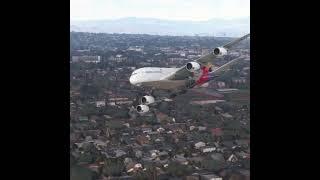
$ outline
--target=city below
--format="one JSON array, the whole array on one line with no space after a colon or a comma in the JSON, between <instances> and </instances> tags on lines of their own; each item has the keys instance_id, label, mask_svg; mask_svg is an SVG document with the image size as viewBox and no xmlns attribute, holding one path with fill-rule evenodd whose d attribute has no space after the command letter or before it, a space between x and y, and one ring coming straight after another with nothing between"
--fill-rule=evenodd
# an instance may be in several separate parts
<instances>
[{"instance_id":1,"label":"city below","mask_svg":"<svg viewBox=\"0 0 320 180\"><path fill-rule=\"evenodd\" d=\"M134 105L141 92L139 88L129 83L129 78L133 70L144 67L182 67L187 63L211 52L213 48L223 45L234 38L224 37L194 36L165 36L141 34L118 34L70 32L70 160L71 180L90 179L106 180L111 179L147 179L216 180L235 180L250 179L250 39L245 40L231 50L227 55L214 61L214 67L218 67L241 55L245 58L231 67L214 80L209 82L203 88L195 89L190 89L187 93L157 104L150 113L142 116L134 111Z\"/></svg>"}]
</instances>

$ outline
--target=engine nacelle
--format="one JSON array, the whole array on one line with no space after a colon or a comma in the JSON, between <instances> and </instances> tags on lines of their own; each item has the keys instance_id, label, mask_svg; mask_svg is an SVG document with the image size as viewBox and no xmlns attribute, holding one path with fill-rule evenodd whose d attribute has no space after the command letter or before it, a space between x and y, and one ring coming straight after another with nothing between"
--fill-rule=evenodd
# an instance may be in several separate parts
<instances>
[{"instance_id":1,"label":"engine nacelle","mask_svg":"<svg viewBox=\"0 0 320 180\"><path fill-rule=\"evenodd\" d=\"M214 55L221 56L225 55L226 53L227 55L227 49L226 49L222 47L218 47L213 50Z\"/></svg>"},{"instance_id":2,"label":"engine nacelle","mask_svg":"<svg viewBox=\"0 0 320 180\"><path fill-rule=\"evenodd\" d=\"M149 107L146 105L139 105L136 107L136 111L139 113L145 113L149 111Z\"/></svg>"},{"instance_id":3,"label":"engine nacelle","mask_svg":"<svg viewBox=\"0 0 320 180\"><path fill-rule=\"evenodd\" d=\"M153 96L144 96L141 98L141 102L143 105L147 105L155 102L155 100Z\"/></svg>"},{"instance_id":4,"label":"engine nacelle","mask_svg":"<svg viewBox=\"0 0 320 180\"><path fill-rule=\"evenodd\" d=\"M193 72L198 71L201 67L199 63L195 62L189 62L188 64L187 62L186 68L188 71Z\"/></svg>"}]
</instances>

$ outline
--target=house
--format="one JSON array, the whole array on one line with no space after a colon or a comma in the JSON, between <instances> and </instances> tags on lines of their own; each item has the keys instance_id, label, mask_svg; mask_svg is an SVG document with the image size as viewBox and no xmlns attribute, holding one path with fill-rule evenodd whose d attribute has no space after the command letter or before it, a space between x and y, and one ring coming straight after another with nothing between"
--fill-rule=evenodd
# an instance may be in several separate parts
<instances>
[{"instance_id":1,"label":"house","mask_svg":"<svg viewBox=\"0 0 320 180\"><path fill-rule=\"evenodd\" d=\"M245 169L238 169L238 171L245 179L246 180L250 180L250 171Z\"/></svg>"},{"instance_id":2,"label":"house","mask_svg":"<svg viewBox=\"0 0 320 180\"><path fill-rule=\"evenodd\" d=\"M117 63L122 62L128 59L126 58L128 57L122 57L122 55L121 54L117 54L115 58L114 56L109 57L109 58L110 61L119 62Z\"/></svg>"},{"instance_id":3,"label":"house","mask_svg":"<svg viewBox=\"0 0 320 180\"><path fill-rule=\"evenodd\" d=\"M246 79L244 78L234 78L233 77L232 82L235 83L241 84L246 83Z\"/></svg>"},{"instance_id":4,"label":"house","mask_svg":"<svg viewBox=\"0 0 320 180\"><path fill-rule=\"evenodd\" d=\"M107 115L102 116L105 117L107 119L111 119L112 117L111 116L106 114Z\"/></svg>"},{"instance_id":5,"label":"house","mask_svg":"<svg viewBox=\"0 0 320 180\"><path fill-rule=\"evenodd\" d=\"M190 126L189 129L191 131L195 129L195 126Z\"/></svg>"},{"instance_id":6,"label":"house","mask_svg":"<svg viewBox=\"0 0 320 180\"><path fill-rule=\"evenodd\" d=\"M96 123L96 119L97 120L100 118L98 116L92 115L92 117L91 115L89 119L90 121L91 122Z\"/></svg>"},{"instance_id":7,"label":"house","mask_svg":"<svg viewBox=\"0 0 320 180\"><path fill-rule=\"evenodd\" d=\"M161 112L157 112L156 115L157 120L160 122L170 122L172 119L169 118L169 116Z\"/></svg>"},{"instance_id":8,"label":"house","mask_svg":"<svg viewBox=\"0 0 320 180\"><path fill-rule=\"evenodd\" d=\"M223 111L223 109L219 108L221 107L215 106L214 109L215 110L220 113L224 112Z\"/></svg>"},{"instance_id":9,"label":"house","mask_svg":"<svg viewBox=\"0 0 320 180\"><path fill-rule=\"evenodd\" d=\"M202 175L201 173L200 178L200 180L222 180L222 177L220 177L214 174L210 174Z\"/></svg>"},{"instance_id":10,"label":"house","mask_svg":"<svg viewBox=\"0 0 320 180\"><path fill-rule=\"evenodd\" d=\"M191 158L189 158L190 161L194 163L201 163L205 158L201 156L200 157L197 153L197 155Z\"/></svg>"},{"instance_id":11,"label":"house","mask_svg":"<svg viewBox=\"0 0 320 180\"><path fill-rule=\"evenodd\" d=\"M220 115L224 116L222 117L228 118L232 118L233 116L227 113L224 113Z\"/></svg>"},{"instance_id":12,"label":"house","mask_svg":"<svg viewBox=\"0 0 320 180\"><path fill-rule=\"evenodd\" d=\"M142 164L138 163L136 164L134 164L132 168L131 168L127 171L128 173L131 172L135 172L141 169L142 169Z\"/></svg>"},{"instance_id":13,"label":"house","mask_svg":"<svg viewBox=\"0 0 320 180\"><path fill-rule=\"evenodd\" d=\"M104 141L98 140L94 140L94 144L97 148L98 150L101 149L106 148L107 147L107 143Z\"/></svg>"},{"instance_id":14,"label":"house","mask_svg":"<svg viewBox=\"0 0 320 180\"><path fill-rule=\"evenodd\" d=\"M121 176L119 177L107 177L109 178L104 177L103 180L132 180L136 179L131 176Z\"/></svg>"},{"instance_id":15,"label":"house","mask_svg":"<svg viewBox=\"0 0 320 180\"><path fill-rule=\"evenodd\" d=\"M120 149L114 151L115 153L116 158L117 157L122 157L120 156L127 155L125 154L127 153L122 150L118 150Z\"/></svg>"},{"instance_id":16,"label":"house","mask_svg":"<svg viewBox=\"0 0 320 180\"><path fill-rule=\"evenodd\" d=\"M86 122L90 119L86 116L80 116L79 119L79 121L84 122Z\"/></svg>"},{"instance_id":17,"label":"house","mask_svg":"<svg viewBox=\"0 0 320 180\"><path fill-rule=\"evenodd\" d=\"M122 124L128 128L130 128L130 124L128 123L126 123Z\"/></svg>"},{"instance_id":18,"label":"house","mask_svg":"<svg viewBox=\"0 0 320 180\"><path fill-rule=\"evenodd\" d=\"M72 132L74 133L70 133L70 142L75 142L79 140L81 136L81 133L80 133Z\"/></svg>"},{"instance_id":19,"label":"house","mask_svg":"<svg viewBox=\"0 0 320 180\"><path fill-rule=\"evenodd\" d=\"M200 180L200 176L198 175L188 175L190 176L186 176L185 179L186 180Z\"/></svg>"},{"instance_id":20,"label":"house","mask_svg":"<svg viewBox=\"0 0 320 180\"><path fill-rule=\"evenodd\" d=\"M88 130L84 132L84 135L87 136L91 136L95 138L98 137L101 132L101 130L97 129L99 130Z\"/></svg>"},{"instance_id":21,"label":"house","mask_svg":"<svg viewBox=\"0 0 320 180\"><path fill-rule=\"evenodd\" d=\"M185 155L181 155L177 154L178 155L175 155L173 160L179 162L179 163L187 165L188 163L187 159L183 156Z\"/></svg>"},{"instance_id":22,"label":"house","mask_svg":"<svg viewBox=\"0 0 320 180\"><path fill-rule=\"evenodd\" d=\"M131 160L131 162L124 162L125 167L127 171L127 172L131 172L135 169L133 169L135 164L136 163Z\"/></svg>"},{"instance_id":23,"label":"house","mask_svg":"<svg viewBox=\"0 0 320 180\"><path fill-rule=\"evenodd\" d=\"M178 131L182 132L187 131L187 128L186 123L175 123L173 124L169 124L165 125L165 128L175 132L180 132Z\"/></svg>"},{"instance_id":24,"label":"house","mask_svg":"<svg viewBox=\"0 0 320 180\"><path fill-rule=\"evenodd\" d=\"M200 148L205 146L207 145L203 142L197 142L199 143L195 143L194 145L196 149L200 149Z\"/></svg>"},{"instance_id":25,"label":"house","mask_svg":"<svg viewBox=\"0 0 320 180\"><path fill-rule=\"evenodd\" d=\"M90 142L94 142L91 136L86 136L85 139L85 141Z\"/></svg>"},{"instance_id":26,"label":"house","mask_svg":"<svg viewBox=\"0 0 320 180\"><path fill-rule=\"evenodd\" d=\"M208 128L204 126L203 126L199 126L198 129L200 131L204 131Z\"/></svg>"},{"instance_id":27,"label":"house","mask_svg":"<svg viewBox=\"0 0 320 180\"><path fill-rule=\"evenodd\" d=\"M101 60L101 56L72 56L72 62L79 62L81 61L87 63L99 63Z\"/></svg>"},{"instance_id":28,"label":"house","mask_svg":"<svg viewBox=\"0 0 320 180\"><path fill-rule=\"evenodd\" d=\"M221 128L213 128L212 127L211 132L214 137L218 136L222 136L223 135L222 130Z\"/></svg>"},{"instance_id":29,"label":"house","mask_svg":"<svg viewBox=\"0 0 320 180\"><path fill-rule=\"evenodd\" d=\"M100 108L98 107L104 107L106 105L105 101L96 101L96 107Z\"/></svg>"},{"instance_id":30,"label":"house","mask_svg":"<svg viewBox=\"0 0 320 180\"><path fill-rule=\"evenodd\" d=\"M159 150L150 150L149 153L150 151L150 155L153 159L154 158L158 157Z\"/></svg>"},{"instance_id":31,"label":"house","mask_svg":"<svg viewBox=\"0 0 320 180\"><path fill-rule=\"evenodd\" d=\"M222 143L225 147L230 148L231 148L235 145L233 141L231 140L224 140Z\"/></svg>"},{"instance_id":32,"label":"house","mask_svg":"<svg viewBox=\"0 0 320 180\"><path fill-rule=\"evenodd\" d=\"M248 147L249 145L249 140L241 139L237 140L236 139L236 144L243 147Z\"/></svg>"},{"instance_id":33,"label":"house","mask_svg":"<svg viewBox=\"0 0 320 180\"><path fill-rule=\"evenodd\" d=\"M158 131L160 133L165 131L165 129L161 127L157 129L157 133Z\"/></svg>"},{"instance_id":34,"label":"house","mask_svg":"<svg viewBox=\"0 0 320 180\"><path fill-rule=\"evenodd\" d=\"M97 164L89 164L88 167L89 169L97 173L99 172L99 165Z\"/></svg>"},{"instance_id":35,"label":"house","mask_svg":"<svg viewBox=\"0 0 320 180\"><path fill-rule=\"evenodd\" d=\"M134 102L128 99L130 98L126 97L112 97L108 99L108 105L114 106L119 105L126 104L128 105L133 103Z\"/></svg>"},{"instance_id":36,"label":"house","mask_svg":"<svg viewBox=\"0 0 320 180\"><path fill-rule=\"evenodd\" d=\"M148 127L143 127L145 128L141 128L142 132L144 133L148 133L152 132L152 129Z\"/></svg>"},{"instance_id":37,"label":"house","mask_svg":"<svg viewBox=\"0 0 320 180\"><path fill-rule=\"evenodd\" d=\"M232 162L237 162L238 160L238 158L233 154L231 155L230 156L227 161Z\"/></svg>"},{"instance_id":38,"label":"house","mask_svg":"<svg viewBox=\"0 0 320 180\"><path fill-rule=\"evenodd\" d=\"M149 142L149 140L146 136L138 135L136 139L137 143L141 145L148 144Z\"/></svg>"},{"instance_id":39,"label":"house","mask_svg":"<svg viewBox=\"0 0 320 180\"><path fill-rule=\"evenodd\" d=\"M250 158L250 154L248 153L246 153L242 151L241 152L237 152L236 154L237 156L242 158L245 159Z\"/></svg>"},{"instance_id":40,"label":"house","mask_svg":"<svg viewBox=\"0 0 320 180\"><path fill-rule=\"evenodd\" d=\"M225 161L224 157L222 153L213 153L212 155L211 153L211 158L216 161L218 161L225 162Z\"/></svg>"},{"instance_id":41,"label":"house","mask_svg":"<svg viewBox=\"0 0 320 180\"><path fill-rule=\"evenodd\" d=\"M155 139L155 142L159 143L165 141L162 139L159 138Z\"/></svg>"},{"instance_id":42,"label":"house","mask_svg":"<svg viewBox=\"0 0 320 180\"><path fill-rule=\"evenodd\" d=\"M160 156L165 157L169 156L168 152L166 151L162 151L157 154Z\"/></svg>"},{"instance_id":43,"label":"house","mask_svg":"<svg viewBox=\"0 0 320 180\"><path fill-rule=\"evenodd\" d=\"M135 153L135 157L137 158L141 158L143 154L142 151L138 150L136 150Z\"/></svg>"},{"instance_id":44,"label":"house","mask_svg":"<svg viewBox=\"0 0 320 180\"><path fill-rule=\"evenodd\" d=\"M221 81L217 81L216 83L216 87L219 88L225 88L226 86L225 82Z\"/></svg>"},{"instance_id":45,"label":"house","mask_svg":"<svg viewBox=\"0 0 320 180\"><path fill-rule=\"evenodd\" d=\"M216 148L214 147L205 147L207 148L203 148L202 151L204 153L212 152L216 150Z\"/></svg>"}]
</instances>

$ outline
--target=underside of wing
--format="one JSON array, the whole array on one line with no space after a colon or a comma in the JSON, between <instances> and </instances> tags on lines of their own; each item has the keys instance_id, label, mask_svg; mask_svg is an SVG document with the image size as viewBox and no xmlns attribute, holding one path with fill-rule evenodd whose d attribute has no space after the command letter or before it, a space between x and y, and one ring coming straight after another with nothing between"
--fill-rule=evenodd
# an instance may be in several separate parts
<instances>
[{"instance_id":1,"label":"underside of wing","mask_svg":"<svg viewBox=\"0 0 320 180\"><path fill-rule=\"evenodd\" d=\"M241 57L236 58L221 66L214 70L213 71L212 73L216 75L224 71L230 67L232 65L245 58L243 56L239 56Z\"/></svg>"},{"instance_id":2,"label":"underside of wing","mask_svg":"<svg viewBox=\"0 0 320 180\"><path fill-rule=\"evenodd\" d=\"M214 90L205 88L192 88L194 89L190 89L189 92L196 93L208 96L219 98L223 98L223 95L220 93Z\"/></svg>"},{"instance_id":3,"label":"underside of wing","mask_svg":"<svg viewBox=\"0 0 320 180\"><path fill-rule=\"evenodd\" d=\"M186 84L186 81L184 80L162 80L158 81L154 81L144 82L141 84L146 87L151 87L155 89L161 89L166 90L179 89L184 88Z\"/></svg>"},{"instance_id":4,"label":"underside of wing","mask_svg":"<svg viewBox=\"0 0 320 180\"><path fill-rule=\"evenodd\" d=\"M192 77L193 75L193 73L189 71L184 67L186 66L184 66L182 67L174 73L167 78L169 80L184 80L188 78L188 77Z\"/></svg>"},{"instance_id":5,"label":"underside of wing","mask_svg":"<svg viewBox=\"0 0 320 180\"><path fill-rule=\"evenodd\" d=\"M197 62L204 65L208 63L213 62L213 60L217 58L217 56L212 52L208 54L204 56L203 56L196 60L196 62Z\"/></svg>"}]
</instances>

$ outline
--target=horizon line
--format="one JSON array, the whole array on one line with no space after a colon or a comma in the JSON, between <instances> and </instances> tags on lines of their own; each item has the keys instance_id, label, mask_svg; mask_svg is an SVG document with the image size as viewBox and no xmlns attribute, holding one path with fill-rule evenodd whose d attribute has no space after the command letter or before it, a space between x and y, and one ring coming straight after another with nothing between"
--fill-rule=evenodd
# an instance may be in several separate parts
<instances>
[{"instance_id":1,"label":"horizon line","mask_svg":"<svg viewBox=\"0 0 320 180\"><path fill-rule=\"evenodd\" d=\"M158 20L173 21L187 21L200 22L204 22L217 19L222 20L229 20L240 19L249 18L250 20L250 14L249 16L233 17L220 18L220 17L211 18L204 20L185 19L169 19L161 18L147 17L143 17L131 16L115 18L111 18L93 19L74 19L70 18L70 22L73 21L101 21L112 20L119 20L132 18L141 19L154 19Z\"/></svg>"},{"instance_id":2,"label":"horizon line","mask_svg":"<svg viewBox=\"0 0 320 180\"><path fill-rule=\"evenodd\" d=\"M193 37L197 36L202 37L209 37L226 38L238 38L238 36L225 36L217 35L219 36L211 35L209 34L211 33L195 33L194 35L188 34L182 35L184 34L161 34L145 33L119 33L103 32L96 32L80 31L70 31L70 33L84 33L101 34L114 34L121 35L119 34L132 35L145 35L162 36L188 36ZM248 33L244 33L246 34L250 33L249 31ZM240 35L239 37L241 37ZM205 34L207 35L204 35Z\"/></svg>"}]
</instances>

